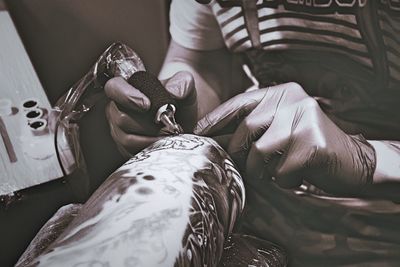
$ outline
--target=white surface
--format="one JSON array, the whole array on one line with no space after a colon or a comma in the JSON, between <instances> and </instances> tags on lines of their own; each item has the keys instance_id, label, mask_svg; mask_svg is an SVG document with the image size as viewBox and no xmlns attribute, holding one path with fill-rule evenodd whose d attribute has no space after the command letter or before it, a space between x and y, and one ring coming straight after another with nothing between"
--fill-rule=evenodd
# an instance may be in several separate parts
<instances>
[{"instance_id":1,"label":"white surface","mask_svg":"<svg viewBox=\"0 0 400 267\"><path fill-rule=\"evenodd\" d=\"M25 99L32 98L38 99L41 104L41 108L50 110L50 104L43 89L9 15L7 11L0 11L0 34L1 38L0 45L0 97L10 99L13 107L13 113L8 116L2 116L5 125L15 151L17 158L17 162L11 163L2 139L0 139L0 195L9 194L16 191L49 181L62 176L62 172L55 153L54 142L49 142L53 139L51 133L45 146L36 146L37 150L35 154L50 154L50 156L43 160L38 160L29 156L29 153L24 153L24 146L28 143L36 143L39 141L31 134L27 124L22 122L24 113L21 109L20 105ZM33 138L26 141L28 137ZM49 149L54 152L49 153Z\"/></svg>"},{"instance_id":2,"label":"white surface","mask_svg":"<svg viewBox=\"0 0 400 267\"><path fill-rule=\"evenodd\" d=\"M2 116L7 115L5 116L11 115L12 111L12 107L11 104L12 104L11 100L6 98L2 98L1 100L0 98L0 116Z\"/></svg>"}]
</instances>

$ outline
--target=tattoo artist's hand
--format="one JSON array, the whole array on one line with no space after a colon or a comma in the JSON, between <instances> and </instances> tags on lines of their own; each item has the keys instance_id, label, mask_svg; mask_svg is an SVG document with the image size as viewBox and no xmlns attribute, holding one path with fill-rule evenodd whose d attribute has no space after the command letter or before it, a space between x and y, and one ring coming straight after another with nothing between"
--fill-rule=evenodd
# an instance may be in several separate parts
<instances>
[{"instance_id":1,"label":"tattoo artist's hand","mask_svg":"<svg viewBox=\"0 0 400 267\"><path fill-rule=\"evenodd\" d=\"M135 154L160 138L160 134L161 126L154 123L155 118L150 115L148 111L151 105L150 100L142 93L137 89L133 87L120 77L116 77L108 81L105 86L105 90L106 94L111 100L106 109L106 113L109 123L112 137L117 144L122 153L127 156ZM183 128L185 132L191 132L197 120L197 100L194 80L192 75L188 72L179 72L167 80L161 81L162 83L170 93L172 97L176 99L177 105L176 120Z\"/></svg>"},{"instance_id":2,"label":"tattoo artist's hand","mask_svg":"<svg viewBox=\"0 0 400 267\"><path fill-rule=\"evenodd\" d=\"M328 193L347 194L355 194L371 183L375 167L375 152L371 145L360 136L354 136L348 135L336 126L320 108L316 100L306 94L304 90L295 82L241 94L226 102L200 120L195 129L195 134L210 135L216 135L229 125L237 125L229 142L228 151L246 174L249 180L256 177L274 177L276 182L283 188L292 188L301 185L304 179Z\"/></svg>"}]
</instances>

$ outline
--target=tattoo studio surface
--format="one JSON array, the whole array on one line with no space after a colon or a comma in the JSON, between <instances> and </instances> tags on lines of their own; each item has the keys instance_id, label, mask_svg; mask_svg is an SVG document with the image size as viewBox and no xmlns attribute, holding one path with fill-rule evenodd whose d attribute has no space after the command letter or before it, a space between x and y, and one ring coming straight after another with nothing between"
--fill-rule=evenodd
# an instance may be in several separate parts
<instances>
[{"instance_id":1,"label":"tattoo studio surface","mask_svg":"<svg viewBox=\"0 0 400 267\"><path fill-rule=\"evenodd\" d=\"M53 243L36 259L21 259L18 265L23 266L37 265L42 266L177 266L216 266L223 252L223 245L227 236L231 232L237 218L243 209L245 200L243 182L228 155L212 139L190 135L181 135L172 137L167 137L155 143L132 158L110 176L82 207L75 218Z\"/></svg>"}]
</instances>

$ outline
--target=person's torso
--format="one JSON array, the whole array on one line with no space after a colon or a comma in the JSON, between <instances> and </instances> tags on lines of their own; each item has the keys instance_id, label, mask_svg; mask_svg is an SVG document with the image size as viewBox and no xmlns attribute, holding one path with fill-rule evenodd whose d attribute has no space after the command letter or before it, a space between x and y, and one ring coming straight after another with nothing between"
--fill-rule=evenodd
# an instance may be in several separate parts
<instances>
[{"instance_id":1,"label":"person's torso","mask_svg":"<svg viewBox=\"0 0 400 267\"><path fill-rule=\"evenodd\" d=\"M267 51L290 50L320 51L337 53L347 56L364 67L374 75L381 85L386 87L400 81L400 2L393 0L376 0L372 1L364 0L217 0L212 3L212 9L220 26L227 47L232 51L239 52L254 48L261 48Z\"/></svg>"}]
</instances>

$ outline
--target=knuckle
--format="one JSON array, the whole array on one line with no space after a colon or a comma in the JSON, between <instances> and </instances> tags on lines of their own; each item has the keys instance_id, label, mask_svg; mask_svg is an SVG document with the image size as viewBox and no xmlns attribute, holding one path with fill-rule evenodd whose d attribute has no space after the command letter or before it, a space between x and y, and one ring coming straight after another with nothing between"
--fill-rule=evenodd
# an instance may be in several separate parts
<instances>
[{"instance_id":1,"label":"knuckle","mask_svg":"<svg viewBox=\"0 0 400 267\"><path fill-rule=\"evenodd\" d=\"M295 82L288 82L287 85L295 90L303 90L303 88L299 83Z\"/></svg>"},{"instance_id":2,"label":"knuckle","mask_svg":"<svg viewBox=\"0 0 400 267\"><path fill-rule=\"evenodd\" d=\"M286 90L290 90L290 92L304 92L304 90L302 86L299 83L295 82L289 82L281 84L271 87L272 88L276 88L276 90L281 90L285 91Z\"/></svg>"},{"instance_id":3,"label":"knuckle","mask_svg":"<svg viewBox=\"0 0 400 267\"><path fill-rule=\"evenodd\" d=\"M299 83L295 82L290 82L285 84L285 88L287 88L290 93L291 94L297 96L297 98L301 99L305 97L305 98L309 97L307 93L306 93L304 89Z\"/></svg>"},{"instance_id":4,"label":"knuckle","mask_svg":"<svg viewBox=\"0 0 400 267\"><path fill-rule=\"evenodd\" d=\"M247 117L243 120L244 126L245 128L249 130L253 129L254 128L254 124L253 120L252 120Z\"/></svg>"},{"instance_id":5,"label":"knuckle","mask_svg":"<svg viewBox=\"0 0 400 267\"><path fill-rule=\"evenodd\" d=\"M111 90L117 87L118 85L118 77L114 77L110 79L105 83L105 89L107 90Z\"/></svg>"},{"instance_id":6,"label":"knuckle","mask_svg":"<svg viewBox=\"0 0 400 267\"><path fill-rule=\"evenodd\" d=\"M316 137L315 140L320 140L319 136L325 136L321 131L321 125L320 127L321 117L321 110L318 103L315 99L311 97L307 97L299 102L296 108L303 112L299 112L299 117L298 124L301 126L297 130L293 132L294 135L298 135L311 136Z\"/></svg>"},{"instance_id":7,"label":"knuckle","mask_svg":"<svg viewBox=\"0 0 400 267\"><path fill-rule=\"evenodd\" d=\"M307 110L311 110L313 111L317 109L319 109L319 105L317 101L315 99L311 97L308 97L304 99L301 102L302 106L306 108Z\"/></svg>"},{"instance_id":8,"label":"knuckle","mask_svg":"<svg viewBox=\"0 0 400 267\"><path fill-rule=\"evenodd\" d=\"M304 91L303 87L298 83L296 82L290 82L285 85L289 88L291 89L289 90L294 90L298 92L304 92Z\"/></svg>"}]
</instances>

